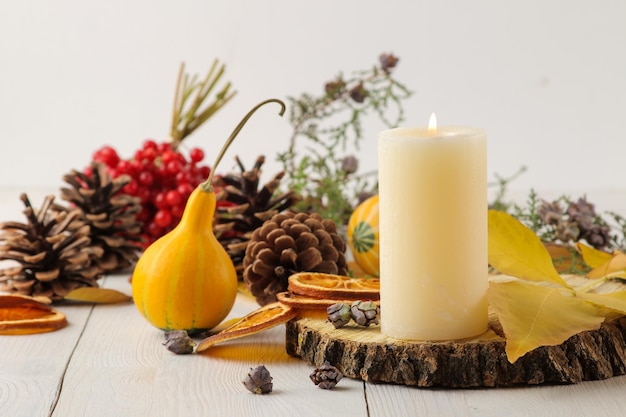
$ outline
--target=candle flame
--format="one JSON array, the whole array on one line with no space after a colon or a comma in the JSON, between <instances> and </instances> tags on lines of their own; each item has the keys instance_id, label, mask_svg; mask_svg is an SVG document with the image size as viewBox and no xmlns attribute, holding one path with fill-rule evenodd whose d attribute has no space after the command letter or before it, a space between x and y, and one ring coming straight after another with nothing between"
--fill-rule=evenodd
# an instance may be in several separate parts
<instances>
[{"instance_id":1,"label":"candle flame","mask_svg":"<svg viewBox=\"0 0 626 417\"><path fill-rule=\"evenodd\" d=\"M437 131L437 121L435 113L432 113L429 120L428 127L428 133L435 134Z\"/></svg>"}]
</instances>

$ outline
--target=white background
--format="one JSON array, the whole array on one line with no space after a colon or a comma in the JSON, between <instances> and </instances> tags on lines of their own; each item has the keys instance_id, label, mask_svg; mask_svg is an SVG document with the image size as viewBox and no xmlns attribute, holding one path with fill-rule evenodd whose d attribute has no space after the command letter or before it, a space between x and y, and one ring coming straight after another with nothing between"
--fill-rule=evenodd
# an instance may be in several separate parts
<instances>
[{"instance_id":1,"label":"white background","mask_svg":"<svg viewBox=\"0 0 626 417\"><path fill-rule=\"evenodd\" d=\"M513 189L559 190L626 189L626 2L622 0L427 1L367 0L158 1L0 0L0 187L59 186L64 172L87 165L93 151L108 143L128 158L145 138L165 139L168 135L172 97L180 61L184 61L192 73L204 73L215 57L227 65L226 79L233 81L238 96L188 140L188 145L204 147L211 162L222 143L243 114L255 103L270 97L284 98L306 92L318 94L325 83L340 72L347 74L375 65L380 52L391 52L401 58L394 76L416 93L405 105L408 115L405 125L425 125L432 110L437 113L440 125L469 125L487 129L489 141L489 175L509 176L524 164L529 170L512 184ZM291 130L287 120L278 118L274 107L255 115L231 149L222 170L230 169L233 155L240 155L249 166L258 153L267 155L266 177L278 170L278 164L271 162L278 151L284 150ZM359 154L364 169L376 168L376 135L384 126L372 119L366 126L367 140Z\"/></svg>"}]
</instances>

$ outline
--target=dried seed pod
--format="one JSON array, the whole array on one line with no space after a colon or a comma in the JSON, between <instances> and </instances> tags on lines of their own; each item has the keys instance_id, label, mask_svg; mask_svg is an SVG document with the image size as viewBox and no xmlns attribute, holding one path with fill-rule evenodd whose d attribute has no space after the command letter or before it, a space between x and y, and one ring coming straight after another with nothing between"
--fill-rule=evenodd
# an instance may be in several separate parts
<instances>
[{"instance_id":1,"label":"dried seed pod","mask_svg":"<svg viewBox=\"0 0 626 417\"><path fill-rule=\"evenodd\" d=\"M165 342L163 343L169 351L178 354L188 354L193 353L194 349L196 345L194 341L190 338L185 330L173 330L175 331L165 332Z\"/></svg>"},{"instance_id":2,"label":"dried seed pod","mask_svg":"<svg viewBox=\"0 0 626 417\"><path fill-rule=\"evenodd\" d=\"M255 368L251 368L243 382L244 386L251 392L255 394L264 394L271 393L273 388L272 378L269 372L263 364Z\"/></svg>"},{"instance_id":3,"label":"dried seed pod","mask_svg":"<svg viewBox=\"0 0 626 417\"><path fill-rule=\"evenodd\" d=\"M351 307L351 316L357 324L367 327L371 324L378 324L379 307L375 303L371 301L359 301L354 302Z\"/></svg>"},{"instance_id":4,"label":"dried seed pod","mask_svg":"<svg viewBox=\"0 0 626 417\"><path fill-rule=\"evenodd\" d=\"M334 388L337 383L342 379L343 375L337 368L333 366L327 361L325 361L324 365L315 369L313 373L310 374L310 378L313 382L316 385L323 389L330 389Z\"/></svg>"},{"instance_id":5,"label":"dried seed pod","mask_svg":"<svg viewBox=\"0 0 626 417\"><path fill-rule=\"evenodd\" d=\"M351 319L351 308L348 304L341 302L332 305L327 308L328 321L332 323L335 328L340 328L347 324Z\"/></svg>"}]
</instances>

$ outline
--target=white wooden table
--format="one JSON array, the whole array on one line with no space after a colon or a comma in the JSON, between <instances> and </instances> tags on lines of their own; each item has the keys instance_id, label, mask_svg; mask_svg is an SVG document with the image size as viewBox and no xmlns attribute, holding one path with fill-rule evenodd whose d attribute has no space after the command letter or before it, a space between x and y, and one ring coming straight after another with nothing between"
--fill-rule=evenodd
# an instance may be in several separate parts
<instances>
[{"instance_id":1,"label":"white wooden table","mask_svg":"<svg viewBox=\"0 0 626 417\"><path fill-rule=\"evenodd\" d=\"M345 378L331 391L319 389L308 378L314 367L285 353L283 326L245 338L218 345L202 354L174 355L162 347L163 333L149 325L139 314L132 303L112 305L61 305L56 307L67 315L69 324L66 328L46 334L18 336L0 336L0 417L79 416L292 416L426 416L430 417L445 416L554 416L583 417L624 415L626 408L626 376L572 385L463 390L441 389L422 389L402 386L375 384ZM264 364L273 375L274 391L268 395L254 395L243 388L242 381L249 368ZM0 200L0 220L20 220L18 192L2 192ZM101 285L130 293L129 274L105 277ZM230 315L241 316L257 307L248 297L241 295ZM626 202L626 193L616 193L622 205ZM32 193L33 203L38 204L41 198Z\"/></svg>"}]
</instances>

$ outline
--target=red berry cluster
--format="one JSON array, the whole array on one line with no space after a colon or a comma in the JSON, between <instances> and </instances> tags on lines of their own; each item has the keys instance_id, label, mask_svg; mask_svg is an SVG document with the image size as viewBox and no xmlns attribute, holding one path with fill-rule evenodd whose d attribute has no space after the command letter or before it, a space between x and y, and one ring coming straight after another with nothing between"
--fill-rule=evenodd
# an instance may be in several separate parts
<instances>
[{"instance_id":1,"label":"red berry cluster","mask_svg":"<svg viewBox=\"0 0 626 417\"><path fill-rule=\"evenodd\" d=\"M93 154L92 159L105 164L110 175L114 178L123 174L127 174L133 179L123 188L123 192L140 198L143 209L136 218L143 223L143 234L148 244L172 229L179 221L183 213L186 202L192 191L209 176L210 170L208 166L200 165L204 158L204 151L199 148L192 148L188 153L188 157L172 147L170 143L157 143L152 140L146 140L130 160L122 159L114 148L110 146L103 146Z\"/></svg>"}]
</instances>

